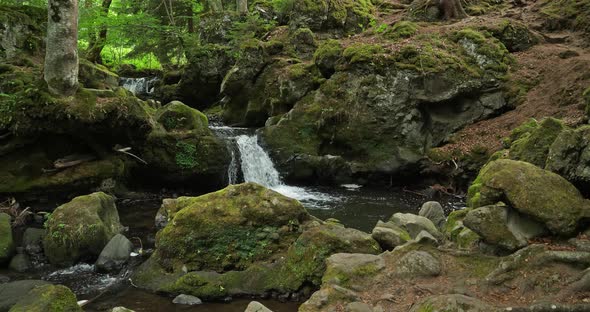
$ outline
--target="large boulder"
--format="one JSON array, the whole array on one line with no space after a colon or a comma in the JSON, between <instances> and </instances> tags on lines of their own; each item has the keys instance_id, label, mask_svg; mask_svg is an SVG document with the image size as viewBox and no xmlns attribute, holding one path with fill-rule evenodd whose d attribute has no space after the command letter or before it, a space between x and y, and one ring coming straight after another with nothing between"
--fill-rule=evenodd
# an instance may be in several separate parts
<instances>
[{"instance_id":1,"label":"large boulder","mask_svg":"<svg viewBox=\"0 0 590 312\"><path fill-rule=\"evenodd\" d=\"M331 68L322 69L329 77L317 90L310 92L295 104L291 110L263 129L262 138L280 169L288 180L317 180L326 167L321 163L307 161L310 157L337 156L344 160L339 172L347 174L350 179L364 178L379 179L418 170L419 164L431 147L436 146L448 139L451 134L464 126L493 115L504 109L507 105L501 87L500 78L506 73L510 59L508 51L497 39L470 29L466 29L445 35L435 34L414 38L395 51L390 51L378 44L352 44L345 49L339 59L334 51L338 64L334 67L335 73L330 75ZM444 47L432 43L445 41ZM328 179L322 179L323 183L336 183Z\"/></svg>"},{"instance_id":2,"label":"large boulder","mask_svg":"<svg viewBox=\"0 0 590 312\"><path fill-rule=\"evenodd\" d=\"M559 134L551 146L547 158L546 165L546 169L555 172L559 174L577 186L587 194L590 183L590 127L584 126L574 130L570 129L564 130Z\"/></svg>"},{"instance_id":3,"label":"large boulder","mask_svg":"<svg viewBox=\"0 0 590 312\"><path fill-rule=\"evenodd\" d=\"M433 201L428 202L424 203L419 211L419 215L427 218L433 222L437 227L438 229L442 229L445 225L446 219L444 211L442 207L439 202Z\"/></svg>"},{"instance_id":4,"label":"large boulder","mask_svg":"<svg viewBox=\"0 0 590 312\"><path fill-rule=\"evenodd\" d=\"M120 223L114 197L101 192L88 195L76 197L70 202L60 206L52 213L46 224L47 231L44 241L44 247L45 253L52 264L63 266L71 265L82 259L91 258L96 258L111 239L121 231L122 227Z\"/></svg>"},{"instance_id":5,"label":"large boulder","mask_svg":"<svg viewBox=\"0 0 590 312\"><path fill-rule=\"evenodd\" d=\"M483 238L485 242L492 245L496 245L506 250L511 251L527 246L530 239L540 236L546 232L545 228L542 224L521 215L515 211L504 205L491 205L482 207L469 211L463 220L463 224Z\"/></svg>"},{"instance_id":6,"label":"large boulder","mask_svg":"<svg viewBox=\"0 0 590 312\"><path fill-rule=\"evenodd\" d=\"M371 234L372 238L376 240L384 250L393 250L397 246L402 245L411 239L410 235L405 229L398 225L392 222L385 222L379 221L376 225Z\"/></svg>"},{"instance_id":7,"label":"large boulder","mask_svg":"<svg viewBox=\"0 0 590 312\"><path fill-rule=\"evenodd\" d=\"M511 144L509 155L510 159L525 161L533 164L544 169L547 157L551 146L555 141L558 136L565 128L562 122L553 118L548 118L539 123L532 121L524 125L530 125L530 128L523 128L529 131L513 132L512 136L518 135Z\"/></svg>"},{"instance_id":8,"label":"large boulder","mask_svg":"<svg viewBox=\"0 0 590 312\"><path fill-rule=\"evenodd\" d=\"M7 214L3 213L0 213L0 265L6 264L12 256L14 252L15 245L13 240L12 227L11 217Z\"/></svg>"},{"instance_id":9,"label":"large boulder","mask_svg":"<svg viewBox=\"0 0 590 312\"><path fill-rule=\"evenodd\" d=\"M122 234L117 234L108 243L101 252L95 264L97 271L108 272L117 271L121 269L123 265L127 262L134 247L132 243Z\"/></svg>"},{"instance_id":10,"label":"large boulder","mask_svg":"<svg viewBox=\"0 0 590 312\"><path fill-rule=\"evenodd\" d=\"M22 280L18 281L2 284L0 284L0 312L6 312L13 306L31 290L37 287L45 285L49 285L49 283L45 281L39 280Z\"/></svg>"},{"instance_id":11,"label":"large boulder","mask_svg":"<svg viewBox=\"0 0 590 312\"><path fill-rule=\"evenodd\" d=\"M47 13L45 9L37 7L25 5L15 6L2 5L0 9L0 62L12 61L26 55L30 56L38 53L42 51L44 33L46 29Z\"/></svg>"},{"instance_id":12,"label":"large boulder","mask_svg":"<svg viewBox=\"0 0 590 312\"><path fill-rule=\"evenodd\" d=\"M78 305L76 297L72 291L66 287L61 285L43 285L32 289L15 304L8 312L83 312L82 308Z\"/></svg>"},{"instance_id":13,"label":"large boulder","mask_svg":"<svg viewBox=\"0 0 590 312\"><path fill-rule=\"evenodd\" d=\"M553 234L562 235L570 235L574 234L580 222L590 216L590 202L582 197L579 191L570 183L562 177L556 174L525 162L504 159L500 159L487 164L481 171L469 190L470 203L474 207L480 207L495 204L502 201L522 214L544 224Z\"/></svg>"},{"instance_id":14,"label":"large boulder","mask_svg":"<svg viewBox=\"0 0 590 312\"><path fill-rule=\"evenodd\" d=\"M443 238L442 234L434 224L433 222L425 217L420 216L409 213L396 213L391 217L390 222L406 230L409 234L411 238L416 238L421 231L425 231L433 236L438 239L442 239Z\"/></svg>"}]
</instances>

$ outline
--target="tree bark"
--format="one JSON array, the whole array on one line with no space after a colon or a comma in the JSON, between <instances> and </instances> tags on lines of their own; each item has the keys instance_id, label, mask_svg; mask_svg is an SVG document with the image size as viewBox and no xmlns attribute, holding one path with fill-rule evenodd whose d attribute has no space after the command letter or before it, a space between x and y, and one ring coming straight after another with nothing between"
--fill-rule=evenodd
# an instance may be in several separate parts
<instances>
[{"instance_id":1,"label":"tree bark","mask_svg":"<svg viewBox=\"0 0 590 312\"><path fill-rule=\"evenodd\" d=\"M102 64L102 59L101 54L106 44L108 30L107 26L103 24L100 28L98 35L92 40L91 38L89 48L87 52L87 59L94 63ZM107 17L109 12L112 0L103 0L101 7L101 13L105 17Z\"/></svg>"},{"instance_id":2,"label":"tree bark","mask_svg":"<svg viewBox=\"0 0 590 312\"><path fill-rule=\"evenodd\" d=\"M75 94L78 88L78 53L77 46L78 35L77 31L78 23L78 0L48 0L48 15L47 38L46 52L44 72L44 78L48 85L50 92L59 95L69 96Z\"/></svg>"},{"instance_id":3,"label":"tree bark","mask_svg":"<svg viewBox=\"0 0 590 312\"><path fill-rule=\"evenodd\" d=\"M451 19L458 19L467 17L467 14L464 9L462 5L462 0L440 0L440 8L443 13L444 19L448 20Z\"/></svg>"},{"instance_id":4,"label":"tree bark","mask_svg":"<svg viewBox=\"0 0 590 312\"><path fill-rule=\"evenodd\" d=\"M236 6L237 8L237 12L240 14L244 15L248 14L248 0L236 0L237 2Z\"/></svg>"},{"instance_id":5,"label":"tree bark","mask_svg":"<svg viewBox=\"0 0 590 312\"><path fill-rule=\"evenodd\" d=\"M223 5L222 0L208 0L209 8L209 10L213 13L221 13L223 10Z\"/></svg>"}]
</instances>

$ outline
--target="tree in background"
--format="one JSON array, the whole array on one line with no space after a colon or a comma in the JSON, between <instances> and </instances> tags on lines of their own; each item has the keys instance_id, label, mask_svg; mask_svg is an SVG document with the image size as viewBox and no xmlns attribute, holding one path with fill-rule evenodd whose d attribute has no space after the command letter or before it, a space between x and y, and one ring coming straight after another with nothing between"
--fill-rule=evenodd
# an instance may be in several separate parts
<instances>
[{"instance_id":1,"label":"tree in background","mask_svg":"<svg viewBox=\"0 0 590 312\"><path fill-rule=\"evenodd\" d=\"M48 0L48 16L46 52L44 72L44 78L48 85L50 92L59 95L69 96L75 94L78 88L78 51L77 47L78 43L78 0Z\"/></svg>"},{"instance_id":2,"label":"tree in background","mask_svg":"<svg viewBox=\"0 0 590 312\"><path fill-rule=\"evenodd\" d=\"M449 19L458 19L462 18L467 17L467 14L464 9L462 4L462 0L440 0L440 9L442 10L444 18L448 20Z\"/></svg>"},{"instance_id":3,"label":"tree in background","mask_svg":"<svg viewBox=\"0 0 590 312\"><path fill-rule=\"evenodd\" d=\"M103 62L101 54L106 44L107 40L107 36L108 28L106 22L102 22L98 30L94 29L89 31L89 45L86 54L86 58L90 61L96 63L102 64ZM113 0L102 0L100 8L100 15L104 18L108 18L109 10ZM86 6L90 7L94 5L94 0L86 0Z\"/></svg>"}]
</instances>

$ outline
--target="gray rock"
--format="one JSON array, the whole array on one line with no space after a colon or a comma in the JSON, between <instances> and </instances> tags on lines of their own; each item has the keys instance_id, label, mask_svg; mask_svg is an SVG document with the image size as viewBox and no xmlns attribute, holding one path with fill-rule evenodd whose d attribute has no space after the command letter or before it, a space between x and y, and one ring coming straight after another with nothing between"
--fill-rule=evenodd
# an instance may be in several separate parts
<instances>
[{"instance_id":1,"label":"gray rock","mask_svg":"<svg viewBox=\"0 0 590 312\"><path fill-rule=\"evenodd\" d=\"M430 244L438 247L439 243L438 239L437 239L429 233L425 231L421 231L416 237L414 240L419 243Z\"/></svg>"},{"instance_id":2,"label":"gray rock","mask_svg":"<svg viewBox=\"0 0 590 312\"><path fill-rule=\"evenodd\" d=\"M98 259L95 264L98 271L108 272L120 270L130 257L130 254L133 250L133 245L123 234L118 234L114 236L104 248L100 254Z\"/></svg>"},{"instance_id":3,"label":"gray rock","mask_svg":"<svg viewBox=\"0 0 590 312\"><path fill-rule=\"evenodd\" d=\"M438 276L441 271L441 265L439 261L429 253L424 251L411 251L406 254L397 262L395 272L397 274L406 277L423 277Z\"/></svg>"},{"instance_id":4,"label":"gray rock","mask_svg":"<svg viewBox=\"0 0 590 312\"><path fill-rule=\"evenodd\" d=\"M361 302L353 302L348 304L347 303L345 310L347 312L373 312L373 310L371 306L365 303Z\"/></svg>"},{"instance_id":5,"label":"gray rock","mask_svg":"<svg viewBox=\"0 0 590 312\"><path fill-rule=\"evenodd\" d=\"M478 299L458 294L452 294L448 295L439 295L428 297L421 301L412 308L409 312L434 311L459 311L482 312L498 312L502 310L483 302Z\"/></svg>"},{"instance_id":6,"label":"gray rock","mask_svg":"<svg viewBox=\"0 0 590 312\"><path fill-rule=\"evenodd\" d=\"M385 268L385 263L383 258L379 255L361 254L339 253L331 256L326 260L326 272L324 275L325 282L334 284L338 284L341 282L340 277L345 279L351 284L355 282L355 280L365 278L370 274L376 274Z\"/></svg>"},{"instance_id":7,"label":"gray rock","mask_svg":"<svg viewBox=\"0 0 590 312\"><path fill-rule=\"evenodd\" d=\"M582 127L574 130L569 129L562 131L550 147L546 162L546 169L555 172L564 177L569 181L578 186L587 186L590 182L590 128L586 127Z\"/></svg>"},{"instance_id":8,"label":"gray rock","mask_svg":"<svg viewBox=\"0 0 590 312\"><path fill-rule=\"evenodd\" d=\"M403 228L409 233L412 238L416 238L418 234L422 231L426 231L436 238L442 241L443 236L437 228L432 221L424 217L408 213L397 213L392 216L390 221L398 226Z\"/></svg>"},{"instance_id":9,"label":"gray rock","mask_svg":"<svg viewBox=\"0 0 590 312\"><path fill-rule=\"evenodd\" d=\"M183 294L181 294L174 298L173 302L174 304L185 305L198 305L202 304L202 300L197 297L189 295Z\"/></svg>"},{"instance_id":10,"label":"gray rock","mask_svg":"<svg viewBox=\"0 0 590 312\"><path fill-rule=\"evenodd\" d=\"M7 263L11 258L14 252L14 244L12 232L11 219L9 215L4 213L0 213L0 265Z\"/></svg>"},{"instance_id":11,"label":"gray rock","mask_svg":"<svg viewBox=\"0 0 590 312\"><path fill-rule=\"evenodd\" d=\"M128 309L124 307L116 307L112 309L111 312L135 312L134 310Z\"/></svg>"},{"instance_id":12,"label":"gray rock","mask_svg":"<svg viewBox=\"0 0 590 312\"><path fill-rule=\"evenodd\" d=\"M256 301L251 301L245 310L244 312L272 312L272 311L260 303Z\"/></svg>"},{"instance_id":13,"label":"gray rock","mask_svg":"<svg viewBox=\"0 0 590 312\"><path fill-rule=\"evenodd\" d=\"M0 284L0 312L6 312L32 289L38 286L45 285L49 285L50 283L40 280L22 280L4 284Z\"/></svg>"},{"instance_id":14,"label":"gray rock","mask_svg":"<svg viewBox=\"0 0 590 312\"><path fill-rule=\"evenodd\" d=\"M27 228L24 233L23 238L22 245L25 249L26 253L31 256L35 256L43 253L43 239L45 235L45 229L31 228Z\"/></svg>"},{"instance_id":15,"label":"gray rock","mask_svg":"<svg viewBox=\"0 0 590 312\"><path fill-rule=\"evenodd\" d=\"M407 231L392 222L385 222L379 221L375 227L372 232L372 238L378 242L381 247L385 250L393 250L397 246L402 245L407 242L411 238Z\"/></svg>"},{"instance_id":16,"label":"gray rock","mask_svg":"<svg viewBox=\"0 0 590 312\"><path fill-rule=\"evenodd\" d=\"M545 234L546 230L542 224L521 215L504 205L491 205L478 208L473 210L468 213L463 221L464 225L482 237L485 242L489 244L498 246L509 251L513 251L528 245L528 240L532 238Z\"/></svg>"},{"instance_id":17,"label":"gray rock","mask_svg":"<svg viewBox=\"0 0 590 312\"><path fill-rule=\"evenodd\" d=\"M28 271L31 267L31 263L29 258L26 254L20 253L19 253L12 258L9 264L9 268L14 271L22 273Z\"/></svg>"},{"instance_id":18,"label":"gray rock","mask_svg":"<svg viewBox=\"0 0 590 312\"><path fill-rule=\"evenodd\" d=\"M0 275L0 284L4 284L9 282L10 281L10 277L9 277L5 275Z\"/></svg>"},{"instance_id":19,"label":"gray rock","mask_svg":"<svg viewBox=\"0 0 590 312\"><path fill-rule=\"evenodd\" d=\"M427 218L433 222L438 229L443 229L446 222L446 219L444 211L442 207L439 202L433 201L428 202L424 203L419 211L419 215Z\"/></svg>"}]
</instances>

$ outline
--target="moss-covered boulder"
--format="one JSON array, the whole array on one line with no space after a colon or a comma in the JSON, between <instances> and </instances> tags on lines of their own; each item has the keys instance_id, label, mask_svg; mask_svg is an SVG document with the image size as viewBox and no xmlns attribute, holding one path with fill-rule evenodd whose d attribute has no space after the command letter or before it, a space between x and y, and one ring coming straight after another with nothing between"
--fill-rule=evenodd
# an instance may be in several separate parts
<instances>
[{"instance_id":1,"label":"moss-covered boulder","mask_svg":"<svg viewBox=\"0 0 590 312\"><path fill-rule=\"evenodd\" d=\"M61 285L44 285L32 289L9 310L9 312L83 312L82 308L78 305L76 297L72 291L66 287Z\"/></svg>"},{"instance_id":2,"label":"moss-covered boulder","mask_svg":"<svg viewBox=\"0 0 590 312\"><path fill-rule=\"evenodd\" d=\"M63 266L71 265L82 259L94 259L99 256L102 250L113 237L120 232L122 227L120 223L118 214L113 197L101 192L88 195L77 197L68 203L60 206L52 213L46 224L47 231L43 242L45 254L52 264Z\"/></svg>"},{"instance_id":3,"label":"moss-covered boulder","mask_svg":"<svg viewBox=\"0 0 590 312\"><path fill-rule=\"evenodd\" d=\"M479 235L487 244L498 246L505 250L512 251L517 250L528 245L529 240L547 233L543 225L522 216L505 205L497 204L477 208L468 212L463 222L467 227Z\"/></svg>"},{"instance_id":4,"label":"moss-covered boulder","mask_svg":"<svg viewBox=\"0 0 590 312\"><path fill-rule=\"evenodd\" d=\"M79 62L79 81L83 86L87 88L98 89L115 89L119 84L119 76L111 71L103 65L93 63L85 59L81 58Z\"/></svg>"},{"instance_id":5,"label":"moss-covered boulder","mask_svg":"<svg viewBox=\"0 0 590 312\"><path fill-rule=\"evenodd\" d=\"M555 172L564 177L575 185L586 194L590 185L590 127L584 126L577 129L568 129L561 132L557 137L551 146L548 153L545 169Z\"/></svg>"},{"instance_id":6,"label":"moss-covered boulder","mask_svg":"<svg viewBox=\"0 0 590 312\"><path fill-rule=\"evenodd\" d=\"M481 312L499 312L503 310L476 298L460 294L451 294L447 295L437 295L428 297L418 303L409 311L411 312L443 311L454 312L464 311Z\"/></svg>"},{"instance_id":7,"label":"moss-covered boulder","mask_svg":"<svg viewBox=\"0 0 590 312\"><path fill-rule=\"evenodd\" d=\"M570 183L562 177L556 174L525 162L504 159L500 159L487 164L480 172L470 189L470 202L473 207L480 207L493 204L502 201L519 212L545 225L552 233L560 235L569 235L574 234L580 222L590 216L590 202L582 197L579 191Z\"/></svg>"},{"instance_id":8,"label":"moss-covered boulder","mask_svg":"<svg viewBox=\"0 0 590 312\"><path fill-rule=\"evenodd\" d=\"M417 169L417 165L431 147L439 144L448 138L453 132L467 124L486 118L506 107L506 103L499 82L508 69L511 59L505 46L490 34L470 29L464 29L448 34L429 34L415 35L412 40L404 41L396 51L389 51L380 44L353 43L344 49L333 74L316 90L309 93L295 104L293 109L263 130L262 136L280 170L284 172L287 179L294 180L304 172L308 173L307 180L316 180L325 167L318 162L304 161L311 157L340 156L346 165L340 171L356 177L370 176L375 179Z\"/></svg>"},{"instance_id":9,"label":"moss-covered boulder","mask_svg":"<svg viewBox=\"0 0 590 312\"><path fill-rule=\"evenodd\" d=\"M544 169L549 149L558 136L565 128L562 122L553 118L547 118L537 124L533 121L527 122L523 126L516 129L511 135L514 139L511 144L509 155L510 159L525 161L540 167Z\"/></svg>"},{"instance_id":10,"label":"moss-covered boulder","mask_svg":"<svg viewBox=\"0 0 590 312\"><path fill-rule=\"evenodd\" d=\"M325 0L314 1L308 0L285 0L280 2L279 9L279 15L287 16L289 25L292 29L305 28L309 28L314 31L334 31L346 34L350 34L363 29L371 20L374 8L371 1L359 0L347 0L343 1Z\"/></svg>"},{"instance_id":11,"label":"moss-covered boulder","mask_svg":"<svg viewBox=\"0 0 590 312\"><path fill-rule=\"evenodd\" d=\"M222 271L232 269L243 269L257 261L264 260L281 250L285 250L298 236L297 228L303 222L311 218L300 203L254 183L247 183L239 185L233 185L217 192L190 199L190 203L175 214L172 220L157 236L157 254L163 266L178 270L184 265L189 271L200 270Z\"/></svg>"},{"instance_id":12,"label":"moss-covered boulder","mask_svg":"<svg viewBox=\"0 0 590 312\"><path fill-rule=\"evenodd\" d=\"M180 130L195 130L199 132L207 132L208 124L208 119L204 114L197 110L186 105L179 101L172 101L164 106L155 113L155 117L158 122L163 125L167 131Z\"/></svg>"},{"instance_id":13,"label":"moss-covered boulder","mask_svg":"<svg viewBox=\"0 0 590 312\"><path fill-rule=\"evenodd\" d=\"M456 247L463 249L472 249L476 247L481 239L479 235L468 228L463 224L463 222L470 209L464 209L451 212L448 217L443 232L445 236L450 242L454 243Z\"/></svg>"},{"instance_id":14,"label":"moss-covered boulder","mask_svg":"<svg viewBox=\"0 0 590 312\"><path fill-rule=\"evenodd\" d=\"M343 48L339 41L333 39L329 39L329 40L322 42L314 54L313 57L314 62L324 77L329 78L335 71L336 66L338 62L342 56Z\"/></svg>"},{"instance_id":15,"label":"moss-covered boulder","mask_svg":"<svg viewBox=\"0 0 590 312\"><path fill-rule=\"evenodd\" d=\"M15 246L13 238L11 219L9 215L4 213L0 213L0 265L7 264L10 260L14 252L14 248Z\"/></svg>"}]
</instances>

